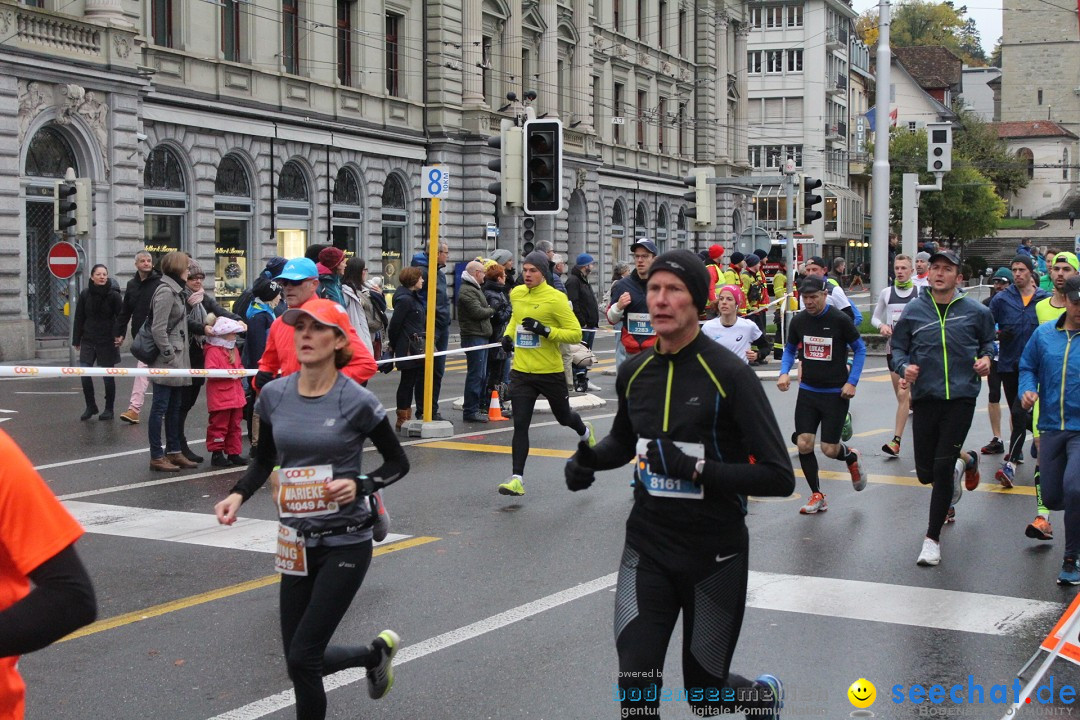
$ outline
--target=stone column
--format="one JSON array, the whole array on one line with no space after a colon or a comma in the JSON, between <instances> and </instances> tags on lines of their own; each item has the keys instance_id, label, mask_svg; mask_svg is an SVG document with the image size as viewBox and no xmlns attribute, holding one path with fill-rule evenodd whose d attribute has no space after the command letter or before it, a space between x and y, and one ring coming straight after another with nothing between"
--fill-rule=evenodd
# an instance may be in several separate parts
<instances>
[{"instance_id":1,"label":"stone column","mask_svg":"<svg viewBox=\"0 0 1080 720\"><path fill-rule=\"evenodd\" d=\"M536 105L539 113L548 112L557 118L559 85L558 68L558 11L557 0L540 0L540 14L543 22L546 27L540 41L538 68L539 80L537 91L539 95Z\"/></svg>"},{"instance_id":2,"label":"stone column","mask_svg":"<svg viewBox=\"0 0 1080 720\"><path fill-rule=\"evenodd\" d=\"M113 24L130 27L131 23L125 18L121 0L86 0L84 15L88 21L106 24Z\"/></svg>"},{"instance_id":3,"label":"stone column","mask_svg":"<svg viewBox=\"0 0 1080 720\"><path fill-rule=\"evenodd\" d=\"M574 24L578 35L578 44L573 53L572 68L572 110L574 114L573 122L582 123L576 129L583 133L592 133L594 129L591 106L592 94L591 71L593 52L593 32L589 21L588 0L574 0L573 5Z\"/></svg>"},{"instance_id":4,"label":"stone column","mask_svg":"<svg viewBox=\"0 0 1080 720\"><path fill-rule=\"evenodd\" d=\"M728 79L729 67L728 58L730 46L729 32L730 18L726 13L718 13L716 20L717 56L717 104L714 116L718 119L717 148L717 162L721 164L730 164L730 139L733 130L728 125Z\"/></svg>"},{"instance_id":5,"label":"stone column","mask_svg":"<svg viewBox=\"0 0 1080 720\"><path fill-rule=\"evenodd\" d=\"M465 0L464 5L463 30L463 61L462 65L463 83L462 105L465 110L478 109L486 106L482 77L481 63L483 59L482 44L483 40L482 25L482 0ZM494 71L489 68L489 73Z\"/></svg>"},{"instance_id":6,"label":"stone column","mask_svg":"<svg viewBox=\"0 0 1080 720\"><path fill-rule=\"evenodd\" d=\"M745 22L738 22L735 31L735 54L737 71L736 82L738 97L736 112L735 141L733 151L733 161L738 164L744 165L748 164L748 150L747 146L748 132L748 89L746 60L747 56L747 40L750 30L749 24Z\"/></svg>"}]
</instances>

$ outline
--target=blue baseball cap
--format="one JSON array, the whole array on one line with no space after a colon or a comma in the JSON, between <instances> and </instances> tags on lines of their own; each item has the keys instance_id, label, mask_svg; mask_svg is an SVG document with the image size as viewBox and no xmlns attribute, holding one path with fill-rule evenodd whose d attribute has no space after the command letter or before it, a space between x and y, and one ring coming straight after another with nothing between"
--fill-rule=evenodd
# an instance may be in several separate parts
<instances>
[{"instance_id":1,"label":"blue baseball cap","mask_svg":"<svg viewBox=\"0 0 1080 720\"><path fill-rule=\"evenodd\" d=\"M281 279L298 281L313 278L317 278L319 274L315 262L307 258L302 257L289 260L285 265L276 279Z\"/></svg>"},{"instance_id":2,"label":"blue baseball cap","mask_svg":"<svg viewBox=\"0 0 1080 720\"><path fill-rule=\"evenodd\" d=\"M632 252L639 247L643 248L650 253L655 256L659 254L656 245L650 240L645 237L634 242L630 247L630 251Z\"/></svg>"}]
</instances>

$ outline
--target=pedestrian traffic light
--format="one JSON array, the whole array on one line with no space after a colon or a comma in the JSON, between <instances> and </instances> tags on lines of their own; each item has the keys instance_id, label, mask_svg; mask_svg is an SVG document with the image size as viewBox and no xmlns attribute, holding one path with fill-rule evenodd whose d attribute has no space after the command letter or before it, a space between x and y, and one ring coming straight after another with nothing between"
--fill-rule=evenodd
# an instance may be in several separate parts
<instances>
[{"instance_id":1,"label":"pedestrian traffic light","mask_svg":"<svg viewBox=\"0 0 1080 720\"><path fill-rule=\"evenodd\" d=\"M69 227L77 224L75 213L78 205L76 199L72 197L78 192L75 182L71 181L56 180L54 186L54 232L65 233Z\"/></svg>"},{"instance_id":2,"label":"pedestrian traffic light","mask_svg":"<svg viewBox=\"0 0 1080 720\"><path fill-rule=\"evenodd\" d=\"M695 190L682 195L684 199L695 203L684 210L684 216L694 219L693 230L699 231L712 229L715 225L716 185L708 182L709 178L714 176L714 171L710 168L694 168L693 174L684 178L684 183Z\"/></svg>"},{"instance_id":3,"label":"pedestrian traffic light","mask_svg":"<svg viewBox=\"0 0 1080 720\"><path fill-rule=\"evenodd\" d=\"M523 150L522 146L523 131L510 120L503 119L500 135L488 137L488 146L500 149L500 158L488 161L488 168L500 174L500 179L488 185L488 191L502 198L496 202L511 205L521 205L523 201Z\"/></svg>"},{"instance_id":4,"label":"pedestrian traffic light","mask_svg":"<svg viewBox=\"0 0 1080 720\"><path fill-rule=\"evenodd\" d=\"M797 221L801 219L802 225L807 226L822 217L822 211L816 210L813 206L822 202L822 196L812 191L822 187L822 180L803 175L800 179L800 188L799 197L802 201L799 210Z\"/></svg>"},{"instance_id":5,"label":"pedestrian traffic light","mask_svg":"<svg viewBox=\"0 0 1080 720\"><path fill-rule=\"evenodd\" d=\"M928 154L927 165L928 171L935 173L943 173L951 170L951 152L952 148L951 123L942 122L940 123L927 123Z\"/></svg>"},{"instance_id":6,"label":"pedestrian traffic light","mask_svg":"<svg viewBox=\"0 0 1080 720\"><path fill-rule=\"evenodd\" d=\"M75 215L75 233L80 234L89 234L93 223L93 204L91 180L87 178L78 178L75 182L75 202L76 206Z\"/></svg>"},{"instance_id":7,"label":"pedestrian traffic light","mask_svg":"<svg viewBox=\"0 0 1080 720\"><path fill-rule=\"evenodd\" d=\"M527 255L528 253L532 252L535 246L534 242L535 234L535 226L536 222L534 218L527 216L523 218L522 247L522 251L523 255Z\"/></svg>"},{"instance_id":8,"label":"pedestrian traffic light","mask_svg":"<svg viewBox=\"0 0 1080 720\"><path fill-rule=\"evenodd\" d=\"M527 214L558 214L562 209L562 123L558 119L527 120L524 127L525 165L524 209Z\"/></svg>"}]
</instances>

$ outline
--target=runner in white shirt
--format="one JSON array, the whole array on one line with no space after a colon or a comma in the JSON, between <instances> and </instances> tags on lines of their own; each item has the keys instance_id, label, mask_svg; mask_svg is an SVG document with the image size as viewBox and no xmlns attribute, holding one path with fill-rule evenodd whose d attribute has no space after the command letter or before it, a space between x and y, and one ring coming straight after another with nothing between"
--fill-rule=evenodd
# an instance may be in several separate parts
<instances>
[{"instance_id":1,"label":"runner in white shirt","mask_svg":"<svg viewBox=\"0 0 1080 720\"><path fill-rule=\"evenodd\" d=\"M895 283L881 291L870 322L887 340L885 349L887 362L894 391L898 405L895 418L894 436L891 441L882 446L882 450L887 456L898 457L901 441L908 417L910 404L909 389L900 387L900 377L895 373L892 359L891 338L893 327L900 317L907 304L918 296L919 288L913 284L912 277L913 270L911 256L900 254L895 257L894 262Z\"/></svg>"},{"instance_id":2,"label":"runner in white shirt","mask_svg":"<svg viewBox=\"0 0 1080 720\"><path fill-rule=\"evenodd\" d=\"M749 363L755 362L758 354L750 347L762 334L761 329L754 321L738 317L738 310L745 302L744 294L740 288L730 285L724 285L717 293L719 316L702 324L702 333Z\"/></svg>"}]
</instances>

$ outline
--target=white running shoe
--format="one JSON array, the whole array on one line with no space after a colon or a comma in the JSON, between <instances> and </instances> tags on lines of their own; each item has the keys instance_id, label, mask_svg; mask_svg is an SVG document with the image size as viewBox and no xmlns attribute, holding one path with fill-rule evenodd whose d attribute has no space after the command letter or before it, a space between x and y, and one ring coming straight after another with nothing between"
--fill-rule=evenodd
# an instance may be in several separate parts
<instances>
[{"instance_id":1,"label":"white running shoe","mask_svg":"<svg viewBox=\"0 0 1080 720\"><path fill-rule=\"evenodd\" d=\"M941 557L940 550L940 543L934 541L928 538L924 538L923 546L917 561L918 566L937 566L940 562Z\"/></svg>"},{"instance_id":2,"label":"white running shoe","mask_svg":"<svg viewBox=\"0 0 1080 720\"><path fill-rule=\"evenodd\" d=\"M964 474L966 470L966 463L963 459L958 458L955 463L953 479L953 493L950 505L954 506L958 503L962 495L964 488Z\"/></svg>"}]
</instances>

